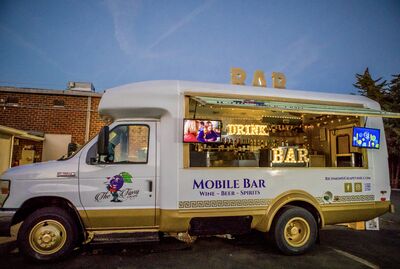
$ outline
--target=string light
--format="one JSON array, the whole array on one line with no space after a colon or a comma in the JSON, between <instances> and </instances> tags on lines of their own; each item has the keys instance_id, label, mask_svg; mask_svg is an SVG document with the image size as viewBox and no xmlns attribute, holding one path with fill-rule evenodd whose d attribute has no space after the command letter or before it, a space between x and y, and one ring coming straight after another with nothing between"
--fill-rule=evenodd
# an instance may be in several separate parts
<instances>
[{"instance_id":1,"label":"string light","mask_svg":"<svg viewBox=\"0 0 400 269\"><path fill-rule=\"evenodd\" d=\"M263 117L274 118L289 119L301 120L301 118L300 117L290 116L282 116L268 115L264 116L263 114Z\"/></svg>"}]
</instances>

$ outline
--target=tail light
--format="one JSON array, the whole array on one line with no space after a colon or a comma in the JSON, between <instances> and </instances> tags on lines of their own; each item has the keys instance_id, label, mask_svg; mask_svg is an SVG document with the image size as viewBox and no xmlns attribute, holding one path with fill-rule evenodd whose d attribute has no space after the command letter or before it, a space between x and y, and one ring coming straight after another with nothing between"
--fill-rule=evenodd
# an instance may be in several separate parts
<instances>
[{"instance_id":1,"label":"tail light","mask_svg":"<svg viewBox=\"0 0 400 269\"><path fill-rule=\"evenodd\" d=\"M8 197L10 193L10 180L0 180L0 207L4 207L3 206Z\"/></svg>"}]
</instances>

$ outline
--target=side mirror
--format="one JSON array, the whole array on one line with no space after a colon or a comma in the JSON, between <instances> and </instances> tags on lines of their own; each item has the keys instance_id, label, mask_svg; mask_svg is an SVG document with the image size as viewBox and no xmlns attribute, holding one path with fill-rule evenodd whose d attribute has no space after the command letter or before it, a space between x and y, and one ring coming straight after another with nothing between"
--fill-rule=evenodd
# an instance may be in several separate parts
<instances>
[{"instance_id":1,"label":"side mirror","mask_svg":"<svg viewBox=\"0 0 400 269\"><path fill-rule=\"evenodd\" d=\"M78 147L79 146L75 143L69 143L68 146L67 156L71 156L73 153L77 151Z\"/></svg>"},{"instance_id":2,"label":"side mirror","mask_svg":"<svg viewBox=\"0 0 400 269\"><path fill-rule=\"evenodd\" d=\"M97 152L99 156L108 156L109 154L109 148L108 150L109 142L109 128L108 126L104 126L100 131L98 136L97 147Z\"/></svg>"}]
</instances>

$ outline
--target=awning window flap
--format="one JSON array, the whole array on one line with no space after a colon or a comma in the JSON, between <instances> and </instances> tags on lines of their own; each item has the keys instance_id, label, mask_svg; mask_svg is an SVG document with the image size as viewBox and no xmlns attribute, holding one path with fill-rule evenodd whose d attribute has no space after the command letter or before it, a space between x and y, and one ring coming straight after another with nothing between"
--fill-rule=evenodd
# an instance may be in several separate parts
<instances>
[{"instance_id":1,"label":"awning window flap","mask_svg":"<svg viewBox=\"0 0 400 269\"><path fill-rule=\"evenodd\" d=\"M196 96L192 98L202 104L236 107L261 109L281 111L282 112L291 112L315 114L341 115L356 116L378 117L395 118L400 118L400 113L389 112L385 111L367 108L346 106L331 105L313 104L305 103L283 102L259 100L247 99L225 98Z\"/></svg>"},{"instance_id":2,"label":"awning window flap","mask_svg":"<svg viewBox=\"0 0 400 269\"><path fill-rule=\"evenodd\" d=\"M23 139L40 142L38 141L43 141L46 139L43 137L37 136L29 133L25 131L13 128L0 125L0 133L6 134L12 136L14 136L18 138Z\"/></svg>"}]
</instances>

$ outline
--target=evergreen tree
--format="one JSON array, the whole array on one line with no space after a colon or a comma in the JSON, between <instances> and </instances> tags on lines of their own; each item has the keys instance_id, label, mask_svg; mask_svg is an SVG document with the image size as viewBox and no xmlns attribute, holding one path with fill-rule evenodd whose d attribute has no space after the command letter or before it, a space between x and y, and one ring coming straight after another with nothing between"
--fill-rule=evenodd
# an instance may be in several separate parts
<instances>
[{"instance_id":1,"label":"evergreen tree","mask_svg":"<svg viewBox=\"0 0 400 269\"><path fill-rule=\"evenodd\" d=\"M382 82L382 77L374 80L371 76L367 67L363 74L356 74L356 83L352 85L360 90L358 90L359 94L365 96L378 102L384 110L387 110L393 112L400 112L400 74L396 75L393 75L393 78L388 85L385 79ZM400 167L400 123L399 119L384 119L385 132L389 157L390 176L393 187L399 187Z\"/></svg>"},{"instance_id":2,"label":"evergreen tree","mask_svg":"<svg viewBox=\"0 0 400 269\"><path fill-rule=\"evenodd\" d=\"M385 123L385 128L387 140L388 150L389 155L390 173L391 177L394 187L399 187L400 171L400 119L386 119L384 123ZM400 74L392 75L393 78L390 82L389 87L386 98L388 105L388 110L394 112L400 112Z\"/></svg>"},{"instance_id":3,"label":"evergreen tree","mask_svg":"<svg viewBox=\"0 0 400 269\"><path fill-rule=\"evenodd\" d=\"M391 111L396 112L400 112L400 74L396 74L398 75L392 75L393 79L390 82L389 86L389 90L388 95L389 93L389 99L390 105L389 107Z\"/></svg>"},{"instance_id":4,"label":"evergreen tree","mask_svg":"<svg viewBox=\"0 0 400 269\"><path fill-rule=\"evenodd\" d=\"M385 119L385 128L387 131L387 141L389 154L396 155L400 155L400 123L399 119ZM392 75L393 79L390 81L388 90L386 96L387 106L387 110L394 112L400 112L400 74Z\"/></svg>"},{"instance_id":5,"label":"evergreen tree","mask_svg":"<svg viewBox=\"0 0 400 269\"><path fill-rule=\"evenodd\" d=\"M382 107L386 107L385 106L382 102L384 98L386 93L385 88L387 84L386 80L382 81L382 77L379 78L375 80L373 79L372 78L369 72L369 68L366 68L366 69L362 75L360 74L356 74L356 78L357 82L352 85L360 90L357 91L362 95L374 100L380 103Z\"/></svg>"}]
</instances>

